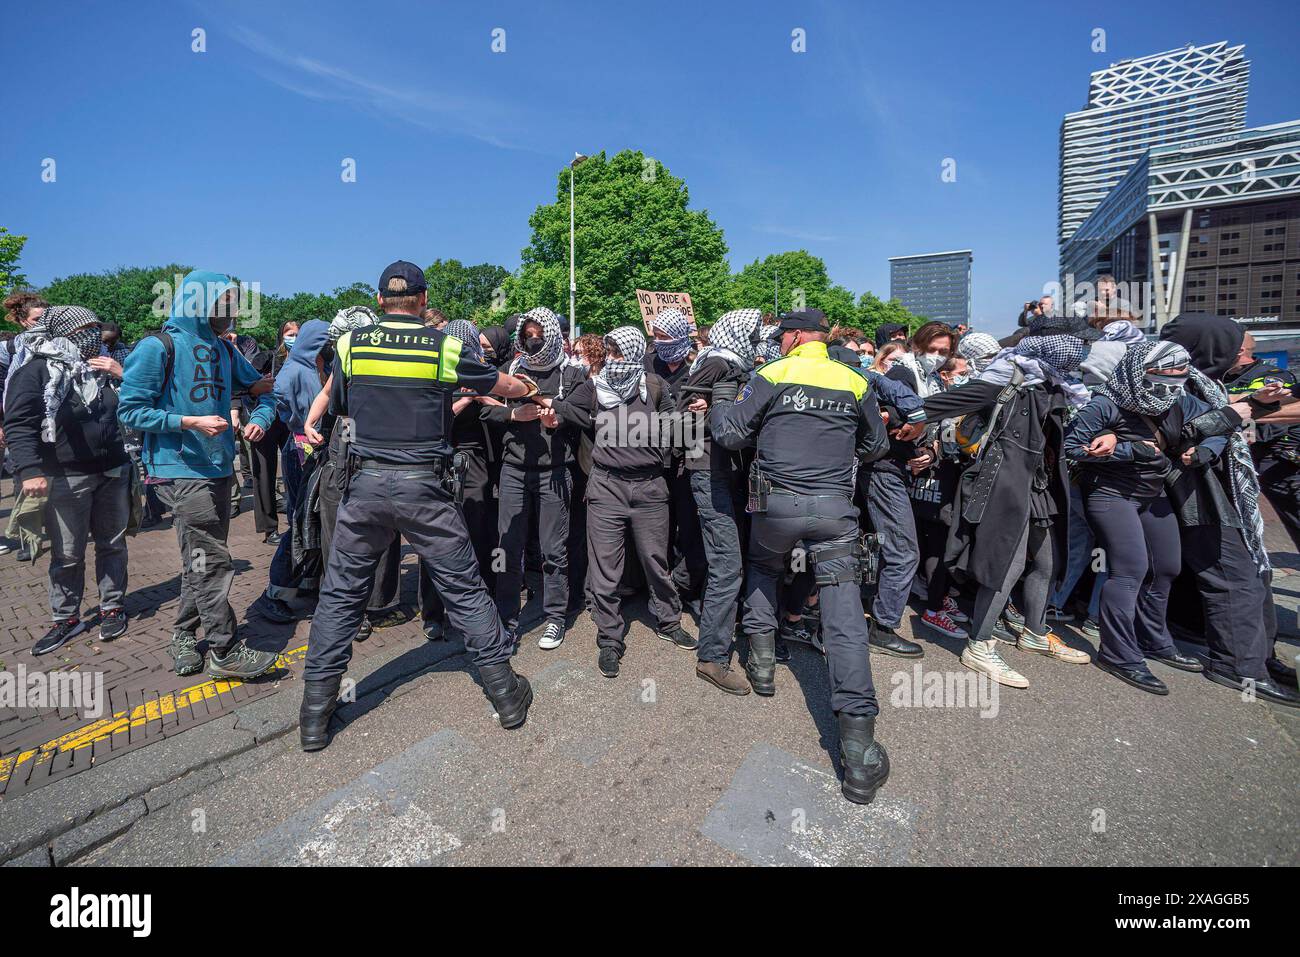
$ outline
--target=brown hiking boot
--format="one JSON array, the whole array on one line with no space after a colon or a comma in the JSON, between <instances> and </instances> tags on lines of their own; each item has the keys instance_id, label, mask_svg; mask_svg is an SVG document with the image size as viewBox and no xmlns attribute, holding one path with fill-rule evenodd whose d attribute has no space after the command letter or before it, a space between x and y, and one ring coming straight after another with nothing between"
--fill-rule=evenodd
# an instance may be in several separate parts
<instances>
[{"instance_id":1,"label":"brown hiking boot","mask_svg":"<svg viewBox=\"0 0 1300 957\"><path fill-rule=\"evenodd\" d=\"M698 662L696 671L697 676L709 682L723 691L735 695L745 695L750 693L750 684L741 673L731 668L729 663L709 662Z\"/></svg>"}]
</instances>

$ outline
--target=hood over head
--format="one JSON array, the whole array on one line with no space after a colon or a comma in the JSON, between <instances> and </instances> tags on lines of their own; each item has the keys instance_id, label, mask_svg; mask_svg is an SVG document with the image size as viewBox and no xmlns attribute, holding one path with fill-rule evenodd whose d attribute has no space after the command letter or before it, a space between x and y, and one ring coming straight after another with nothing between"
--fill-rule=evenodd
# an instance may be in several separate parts
<instances>
[{"instance_id":1,"label":"hood over head","mask_svg":"<svg viewBox=\"0 0 1300 957\"><path fill-rule=\"evenodd\" d=\"M1162 327L1160 334L1161 340L1174 342L1186 349L1194 366L1211 379L1223 380L1236 361L1245 335L1245 330L1236 322L1230 319L1207 314L1183 313Z\"/></svg>"},{"instance_id":2,"label":"hood over head","mask_svg":"<svg viewBox=\"0 0 1300 957\"><path fill-rule=\"evenodd\" d=\"M206 340L215 342L217 337L209 321L214 305L228 290L238 285L227 275L208 270L196 269L186 275L173 297L170 315L163 328L198 336Z\"/></svg>"}]
</instances>

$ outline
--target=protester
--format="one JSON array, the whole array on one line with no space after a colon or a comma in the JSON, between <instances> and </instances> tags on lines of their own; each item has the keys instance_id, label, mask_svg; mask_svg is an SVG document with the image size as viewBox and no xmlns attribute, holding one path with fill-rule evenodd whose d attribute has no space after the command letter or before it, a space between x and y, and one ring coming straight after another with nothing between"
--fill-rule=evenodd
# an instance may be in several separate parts
<instances>
[{"instance_id":1,"label":"protester","mask_svg":"<svg viewBox=\"0 0 1300 957\"><path fill-rule=\"evenodd\" d=\"M44 523L51 542L49 592L53 626L32 648L33 655L52 653L85 629L81 614L87 541L93 538L100 604L99 615L100 639L110 641L127 633L127 616L123 606L127 583L127 528L130 517L131 467L117 420L118 402L113 382L120 379L122 368L109 358L96 369L87 363L100 357L102 344L99 318L91 311L78 306L57 306L46 309L42 319L49 335L34 347L30 360L16 370L7 390L4 416L5 432L15 474L25 496L46 497Z\"/></svg>"},{"instance_id":2,"label":"protester","mask_svg":"<svg viewBox=\"0 0 1300 957\"><path fill-rule=\"evenodd\" d=\"M194 674L204 666L197 630L202 627L210 655L208 674L249 680L273 668L277 659L274 652L254 650L236 635L236 618L228 600L234 570L227 544L235 442L230 432L230 388L270 388L257 371L221 337L237 315L239 286L223 274L196 269L185 277L175 295L161 335L142 339L128 356L119 402L119 415L123 425L144 433L142 456L149 477L160 481L159 495L173 512L182 561L179 605L171 651L177 675ZM256 442L273 421L274 399L262 393L243 435Z\"/></svg>"},{"instance_id":3,"label":"protester","mask_svg":"<svg viewBox=\"0 0 1300 957\"><path fill-rule=\"evenodd\" d=\"M1182 438L1183 423L1210 409L1205 403L1185 393L1182 386L1190 372L1188 352L1173 343L1143 343L1130 347L1108 382L1073 419L1063 444L1066 457L1082 466L1079 482L1087 519L1103 548L1108 575L1100 597L1100 645L1096 666L1133 686L1155 694L1168 695L1168 687L1150 671L1143 658L1153 659L1180 670L1201 672L1198 660L1177 651L1165 620L1170 588L1182 565L1178 523L1164 485L1176 462L1185 468L1202 469L1220 456L1227 439L1210 439L1188 448Z\"/></svg>"}]
</instances>

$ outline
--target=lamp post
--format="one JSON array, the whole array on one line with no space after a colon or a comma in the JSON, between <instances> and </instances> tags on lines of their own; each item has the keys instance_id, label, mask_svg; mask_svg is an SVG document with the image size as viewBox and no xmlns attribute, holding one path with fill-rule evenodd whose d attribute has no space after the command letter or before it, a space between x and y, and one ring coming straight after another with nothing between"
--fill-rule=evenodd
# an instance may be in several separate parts
<instances>
[{"instance_id":1,"label":"lamp post","mask_svg":"<svg viewBox=\"0 0 1300 957\"><path fill-rule=\"evenodd\" d=\"M573 160L570 164L570 261L569 302L570 346L572 347L577 329L576 308L575 246L575 206L574 173L576 166L586 159L585 155L575 152Z\"/></svg>"}]
</instances>

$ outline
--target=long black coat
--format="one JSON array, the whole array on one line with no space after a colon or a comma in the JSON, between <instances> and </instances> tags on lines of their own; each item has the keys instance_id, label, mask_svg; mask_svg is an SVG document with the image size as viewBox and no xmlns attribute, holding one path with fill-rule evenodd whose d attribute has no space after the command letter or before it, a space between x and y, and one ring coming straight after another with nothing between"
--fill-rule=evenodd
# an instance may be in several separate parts
<instances>
[{"instance_id":1,"label":"long black coat","mask_svg":"<svg viewBox=\"0 0 1300 957\"><path fill-rule=\"evenodd\" d=\"M1034 474L1045 456L1048 464L1049 492L1056 504L1053 531L1057 581L1064 575L1068 534L1069 496L1068 475L1063 450L1068 401L1058 387L1047 384L1021 387L1002 410L983 458L965 470L958 485L944 562L988 588L1002 588L1022 534L1030 518L1030 490ZM990 414L1002 387L978 380L925 399L928 422L972 414Z\"/></svg>"}]
</instances>

